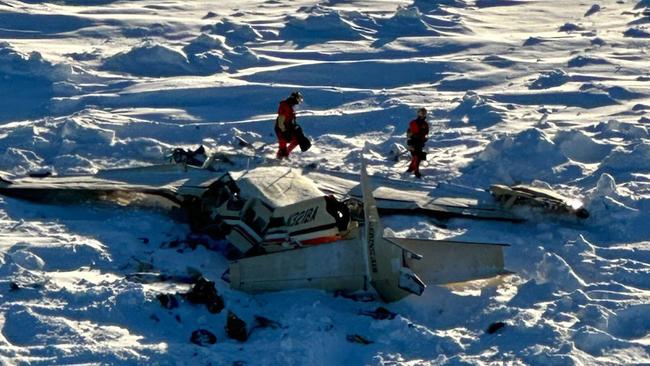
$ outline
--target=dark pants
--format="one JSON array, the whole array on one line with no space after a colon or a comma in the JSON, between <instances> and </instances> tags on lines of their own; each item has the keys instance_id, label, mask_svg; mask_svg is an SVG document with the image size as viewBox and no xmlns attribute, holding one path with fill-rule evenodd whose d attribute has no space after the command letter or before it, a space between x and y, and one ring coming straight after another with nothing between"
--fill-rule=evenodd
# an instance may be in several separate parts
<instances>
[{"instance_id":1,"label":"dark pants","mask_svg":"<svg viewBox=\"0 0 650 366\"><path fill-rule=\"evenodd\" d=\"M426 159L426 155L423 150L425 144L420 142L409 141L408 147L411 153L412 158L409 166L408 171L418 175L420 175L419 168L421 161Z\"/></svg>"},{"instance_id":2,"label":"dark pants","mask_svg":"<svg viewBox=\"0 0 650 366\"><path fill-rule=\"evenodd\" d=\"M283 132L276 126L275 130L278 140L279 148L276 154L277 159L282 159L288 157L294 148L298 145L298 141L295 133L291 133Z\"/></svg>"}]
</instances>

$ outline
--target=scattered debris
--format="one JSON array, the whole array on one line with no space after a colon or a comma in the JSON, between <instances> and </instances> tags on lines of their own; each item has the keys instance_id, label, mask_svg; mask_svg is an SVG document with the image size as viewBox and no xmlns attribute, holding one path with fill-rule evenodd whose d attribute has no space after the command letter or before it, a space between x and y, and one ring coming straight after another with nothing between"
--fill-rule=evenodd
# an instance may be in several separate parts
<instances>
[{"instance_id":1,"label":"scattered debris","mask_svg":"<svg viewBox=\"0 0 650 366\"><path fill-rule=\"evenodd\" d=\"M162 243L160 247L166 248L170 248L187 247L194 251L199 245L201 245L208 249L217 249L218 245L218 242L209 236L197 233L190 233L184 238L176 238L167 242Z\"/></svg>"},{"instance_id":2,"label":"scattered debris","mask_svg":"<svg viewBox=\"0 0 650 366\"><path fill-rule=\"evenodd\" d=\"M163 308L170 309L178 308L179 304L177 296L181 296L192 304L204 304L210 313L220 313L224 308L224 303L222 298L217 292L214 282L206 280L195 268L188 267L188 276L175 276L153 273L139 273L127 275L127 279L138 282L145 283L159 282L169 280L173 280L180 283L189 283L194 285L187 293L177 293L173 294L165 293L158 294L156 297Z\"/></svg>"},{"instance_id":3,"label":"scattered debris","mask_svg":"<svg viewBox=\"0 0 650 366\"><path fill-rule=\"evenodd\" d=\"M282 328L282 324L278 322L267 318L262 316L258 316L256 315L254 319L254 324L252 328L251 329L251 334L254 329L261 328L268 328L275 329Z\"/></svg>"},{"instance_id":4,"label":"scattered debris","mask_svg":"<svg viewBox=\"0 0 650 366\"><path fill-rule=\"evenodd\" d=\"M493 334L504 328L506 324L504 322L498 321L500 322L495 322L489 325L489 326L486 331L487 334Z\"/></svg>"},{"instance_id":5,"label":"scattered debris","mask_svg":"<svg viewBox=\"0 0 650 366\"><path fill-rule=\"evenodd\" d=\"M180 148L175 148L168 157L171 163L184 163L190 165L197 166L201 166L207 158L205 152L205 148L201 145L195 150L191 150Z\"/></svg>"},{"instance_id":6,"label":"scattered debris","mask_svg":"<svg viewBox=\"0 0 650 366\"><path fill-rule=\"evenodd\" d=\"M490 192L501 204L504 208L509 209L514 205L525 205L542 208L548 211L559 213L567 213L575 216L581 219L585 219L589 217L589 213L581 201L563 196L555 191L548 188L542 188L529 185L520 184L511 186L495 184L490 187Z\"/></svg>"},{"instance_id":7,"label":"scattered debris","mask_svg":"<svg viewBox=\"0 0 650 366\"><path fill-rule=\"evenodd\" d=\"M9 286L10 288L11 293L12 292L24 289L32 289L37 290L42 288L43 287L43 283L33 282L35 283L19 283L21 284L12 281Z\"/></svg>"},{"instance_id":8,"label":"scattered debris","mask_svg":"<svg viewBox=\"0 0 650 366\"><path fill-rule=\"evenodd\" d=\"M231 311L228 311L227 322L225 328L226 333L230 339L234 339L241 342L245 342L248 338L248 333L246 327L246 323L235 314Z\"/></svg>"},{"instance_id":9,"label":"scattered debris","mask_svg":"<svg viewBox=\"0 0 650 366\"><path fill-rule=\"evenodd\" d=\"M190 340L191 342L200 346L205 346L215 344L217 340L216 336L211 332L207 330L203 329L200 329L193 331Z\"/></svg>"},{"instance_id":10,"label":"scattered debris","mask_svg":"<svg viewBox=\"0 0 650 366\"><path fill-rule=\"evenodd\" d=\"M356 334L352 335L347 335L346 338L348 342L355 343L366 345L368 345L374 343L374 341L372 341L360 335Z\"/></svg>"},{"instance_id":11,"label":"scattered debris","mask_svg":"<svg viewBox=\"0 0 650 366\"><path fill-rule=\"evenodd\" d=\"M159 301L160 302L162 307L168 309L173 309L178 307L179 306L178 301L175 295L171 294L164 294L160 293L156 297Z\"/></svg>"},{"instance_id":12,"label":"scattered debris","mask_svg":"<svg viewBox=\"0 0 650 366\"><path fill-rule=\"evenodd\" d=\"M239 147L252 147L252 144L247 141L241 137L239 136L234 136L235 141Z\"/></svg>"},{"instance_id":13,"label":"scattered debris","mask_svg":"<svg viewBox=\"0 0 650 366\"><path fill-rule=\"evenodd\" d=\"M196 283L188 293L181 295L184 297L190 302L194 304L205 304L210 313L220 313L224 308L224 303L222 298L218 295L214 281L207 281L204 277L199 277Z\"/></svg>"},{"instance_id":14,"label":"scattered debris","mask_svg":"<svg viewBox=\"0 0 650 366\"><path fill-rule=\"evenodd\" d=\"M373 311L367 311L363 310L358 313L361 315L369 316L376 320L391 320L395 318L397 314L385 308L380 306Z\"/></svg>"}]
</instances>

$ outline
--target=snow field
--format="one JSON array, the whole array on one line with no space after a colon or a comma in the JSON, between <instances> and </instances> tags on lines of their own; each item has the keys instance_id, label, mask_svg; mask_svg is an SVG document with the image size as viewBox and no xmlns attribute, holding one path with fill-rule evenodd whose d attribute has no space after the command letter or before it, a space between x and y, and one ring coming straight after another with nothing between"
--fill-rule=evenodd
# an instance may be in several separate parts
<instances>
[{"instance_id":1,"label":"snow field","mask_svg":"<svg viewBox=\"0 0 650 366\"><path fill-rule=\"evenodd\" d=\"M259 146L257 162L275 154L273 123L278 102L297 88L306 96L297 119L314 142L311 151L293 157L289 165L297 168L312 163L323 169L358 172L359 154L367 143L369 167L374 175L405 179L406 159L395 163L385 158L403 142L406 125L421 105L429 109L432 126L423 182L485 188L494 183L533 182L584 200L592 216L582 223L525 210L520 213L530 220L523 224L453 221L443 223L397 216L384 219L392 235L511 243L506 252L506 267L515 274L497 280L427 289L424 295L389 304L357 302L323 292L303 290L252 296L233 291L220 278L228 263L219 250L188 246L189 228L158 211L100 205L50 206L0 198L0 358L6 364L320 364L531 364L535 365L650 364L650 320L648 287L650 272L650 184L648 34L650 1L590 2L478 0L422 1L283 1L170 2L97 0L56 2L5 0L0 3L0 164L3 178L47 171L59 174L93 173L99 169L160 163L174 146L194 147L202 143L212 151L239 152L233 134ZM171 275L187 275L189 267L214 281L227 306L250 325L258 314L281 323L278 329L256 329L245 344L225 337L225 311L217 315L182 301L177 309L164 309L155 298L160 293L187 291L188 284L173 281L146 283L130 274L154 270ZM192 331L205 327L217 336L217 344L203 348L188 342ZM399 314L394 320L376 320L358 314L382 305ZM363 345L346 341L348 334L362 335L375 343ZM495 321L506 326L492 335L485 331ZM215 249L224 244L208 242Z\"/></svg>"}]
</instances>

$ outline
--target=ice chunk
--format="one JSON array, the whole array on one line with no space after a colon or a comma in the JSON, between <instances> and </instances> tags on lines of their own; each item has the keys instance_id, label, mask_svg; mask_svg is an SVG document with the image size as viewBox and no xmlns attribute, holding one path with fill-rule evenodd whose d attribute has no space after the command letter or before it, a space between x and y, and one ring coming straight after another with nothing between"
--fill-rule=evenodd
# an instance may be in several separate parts
<instances>
[{"instance_id":1,"label":"ice chunk","mask_svg":"<svg viewBox=\"0 0 650 366\"><path fill-rule=\"evenodd\" d=\"M425 22L421 13L417 7L409 7L399 6L393 16L383 21L380 32L382 36L393 36L397 35L402 36L431 35L435 35L439 34Z\"/></svg>"},{"instance_id":2,"label":"ice chunk","mask_svg":"<svg viewBox=\"0 0 650 366\"><path fill-rule=\"evenodd\" d=\"M30 270L42 270L45 266L45 262L38 256L30 252L31 251L21 249L10 254L10 256L14 263L18 264L21 267Z\"/></svg>"},{"instance_id":3,"label":"ice chunk","mask_svg":"<svg viewBox=\"0 0 650 366\"><path fill-rule=\"evenodd\" d=\"M582 131L576 130L560 131L554 138L554 142L559 145L559 147L562 153L572 160L587 163L597 163L607 156L612 149L612 145L597 142Z\"/></svg>"},{"instance_id":4,"label":"ice chunk","mask_svg":"<svg viewBox=\"0 0 650 366\"><path fill-rule=\"evenodd\" d=\"M639 38L650 38L650 30L649 30L645 27L634 27L630 28L624 32L624 36L628 37Z\"/></svg>"},{"instance_id":5,"label":"ice chunk","mask_svg":"<svg viewBox=\"0 0 650 366\"><path fill-rule=\"evenodd\" d=\"M358 31L359 27L351 21L343 18L340 12L327 9L317 9L318 11L311 14L306 18L292 18L282 30L281 35L288 40L299 39L297 40L308 38L312 40L357 40L365 38Z\"/></svg>"},{"instance_id":6,"label":"ice chunk","mask_svg":"<svg viewBox=\"0 0 650 366\"><path fill-rule=\"evenodd\" d=\"M559 86L564 84L570 80L570 76L562 69L557 69L546 73L542 73L530 86L529 89L545 89Z\"/></svg>"},{"instance_id":7,"label":"ice chunk","mask_svg":"<svg viewBox=\"0 0 650 366\"><path fill-rule=\"evenodd\" d=\"M90 122L82 119L78 119L73 117L66 120L63 124L60 131L60 138L82 143L94 143L111 145L114 141L115 135L114 131L105 129L98 127Z\"/></svg>"},{"instance_id":8,"label":"ice chunk","mask_svg":"<svg viewBox=\"0 0 650 366\"><path fill-rule=\"evenodd\" d=\"M567 32L567 33L579 31L584 31L585 29L583 26L576 24L568 22L569 23L566 23L560 27L559 26L559 31L563 32Z\"/></svg>"},{"instance_id":9,"label":"ice chunk","mask_svg":"<svg viewBox=\"0 0 650 366\"><path fill-rule=\"evenodd\" d=\"M171 48L152 41L145 41L145 42L132 48L127 51L118 53L106 59L101 67L105 70L128 73L139 76L148 76L155 77L191 74L192 70L188 60L184 54Z\"/></svg>"},{"instance_id":10,"label":"ice chunk","mask_svg":"<svg viewBox=\"0 0 650 366\"><path fill-rule=\"evenodd\" d=\"M204 33L203 33L194 39L187 45L183 49L184 52L189 55L190 54L201 53L217 49L218 50L224 50L228 48L221 39Z\"/></svg>"},{"instance_id":11,"label":"ice chunk","mask_svg":"<svg viewBox=\"0 0 650 366\"><path fill-rule=\"evenodd\" d=\"M629 172L650 171L650 143L638 143L631 151L622 147L618 147L611 152L611 154L606 157L600 167L601 170L606 168L613 171L625 171Z\"/></svg>"},{"instance_id":12,"label":"ice chunk","mask_svg":"<svg viewBox=\"0 0 650 366\"><path fill-rule=\"evenodd\" d=\"M43 159L35 153L31 151L13 147L9 147L0 157L0 169L5 170L9 170L17 174L22 175L38 169L42 166Z\"/></svg>"},{"instance_id":13,"label":"ice chunk","mask_svg":"<svg viewBox=\"0 0 650 366\"><path fill-rule=\"evenodd\" d=\"M552 283L556 288L568 291L572 291L586 286L586 283L578 276L567 262L560 256L554 253L546 253L542 261L537 265L537 271L538 279L543 283Z\"/></svg>"},{"instance_id":14,"label":"ice chunk","mask_svg":"<svg viewBox=\"0 0 650 366\"><path fill-rule=\"evenodd\" d=\"M459 105L454 108L450 113L453 119L457 120L461 120L481 126L491 125L502 121L502 110L490 104L489 100L480 96L476 92L468 91L463 97Z\"/></svg>"},{"instance_id":15,"label":"ice chunk","mask_svg":"<svg viewBox=\"0 0 650 366\"><path fill-rule=\"evenodd\" d=\"M599 138L616 138L635 139L648 138L648 131L646 127L638 124L611 119L605 122L601 122L596 125L589 127L589 132L596 132Z\"/></svg>"},{"instance_id":16,"label":"ice chunk","mask_svg":"<svg viewBox=\"0 0 650 366\"><path fill-rule=\"evenodd\" d=\"M211 26L203 27L201 31L208 31L214 34L225 36L228 42L232 44L238 44L255 41L262 38L262 35L249 24L232 21L228 19L224 19Z\"/></svg>"},{"instance_id":17,"label":"ice chunk","mask_svg":"<svg viewBox=\"0 0 650 366\"><path fill-rule=\"evenodd\" d=\"M467 179L472 179L474 185L476 179L483 179L488 176L489 182L511 183L539 179L552 183L564 178L577 176L581 174L580 167L571 163L561 150L559 146L555 144L547 134L536 128L531 128L514 135L505 136L489 143L472 164L464 169L472 178L468 174Z\"/></svg>"},{"instance_id":18,"label":"ice chunk","mask_svg":"<svg viewBox=\"0 0 650 366\"><path fill-rule=\"evenodd\" d=\"M52 82L66 80L72 74L72 70L69 65L61 64L55 64L44 59L41 54L37 52L33 52L26 54L16 49L8 42L0 42L0 77L22 77L42 79Z\"/></svg>"}]
</instances>

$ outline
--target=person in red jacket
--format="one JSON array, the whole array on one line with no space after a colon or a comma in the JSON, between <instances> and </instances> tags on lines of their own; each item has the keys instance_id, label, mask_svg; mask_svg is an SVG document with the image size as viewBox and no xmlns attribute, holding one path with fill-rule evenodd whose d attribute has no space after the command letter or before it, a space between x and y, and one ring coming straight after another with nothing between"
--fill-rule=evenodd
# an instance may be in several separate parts
<instances>
[{"instance_id":1,"label":"person in red jacket","mask_svg":"<svg viewBox=\"0 0 650 366\"><path fill-rule=\"evenodd\" d=\"M303 100L303 95L299 92L293 92L288 98L280 102L278 110L278 115L276 119L275 132L278 139L279 148L276 157L279 159L287 158L291 152L298 144L298 138L296 128L296 117L294 109L295 105L300 104Z\"/></svg>"},{"instance_id":2,"label":"person in red jacket","mask_svg":"<svg viewBox=\"0 0 650 366\"><path fill-rule=\"evenodd\" d=\"M411 153L412 157L407 173L413 172L417 178L421 178L421 174L419 170L419 167L422 160L426 160L426 154L423 150L429 131L429 125L426 119L427 115L427 111L424 107L417 110L417 118L411 121L407 130L407 141L408 149Z\"/></svg>"}]
</instances>

